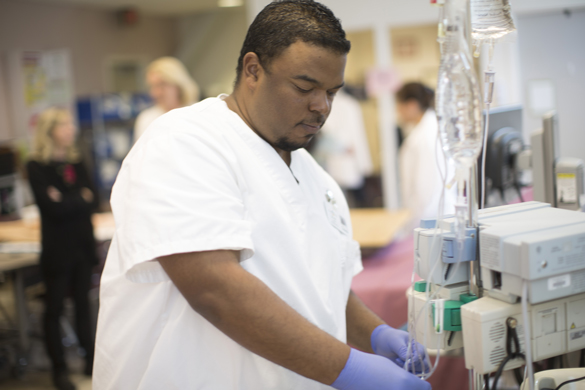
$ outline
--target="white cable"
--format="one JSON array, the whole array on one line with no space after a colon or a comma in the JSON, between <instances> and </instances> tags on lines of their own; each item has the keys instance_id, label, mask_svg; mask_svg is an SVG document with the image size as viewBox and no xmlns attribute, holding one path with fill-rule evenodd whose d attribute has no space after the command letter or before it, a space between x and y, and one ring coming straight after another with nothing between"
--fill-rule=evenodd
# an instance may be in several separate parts
<instances>
[{"instance_id":1,"label":"white cable","mask_svg":"<svg viewBox=\"0 0 585 390\"><path fill-rule=\"evenodd\" d=\"M489 124L489 119L490 103L486 102L486 116L484 133L483 142L482 165L481 170L481 187L482 191L481 196L481 209L484 209L485 205L486 191L486 179L485 181L486 176L485 172L487 149L487 144Z\"/></svg>"},{"instance_id":2,"label":"white cable","mask_svg":"<svg viewBox=\"0 0 585 390\"><path fill-rule=\"evenodd\" d=\"M527 281L523 279L522 290L522 296L521 300L522 306L522 312L524 327L524 332L526 365L527 369L529 385L529 390L534 390L534 377L532 363L531 339L530 336L530 325L528 315L527 300L528 302L528 288Z\"/></svg>"}]
</instances>

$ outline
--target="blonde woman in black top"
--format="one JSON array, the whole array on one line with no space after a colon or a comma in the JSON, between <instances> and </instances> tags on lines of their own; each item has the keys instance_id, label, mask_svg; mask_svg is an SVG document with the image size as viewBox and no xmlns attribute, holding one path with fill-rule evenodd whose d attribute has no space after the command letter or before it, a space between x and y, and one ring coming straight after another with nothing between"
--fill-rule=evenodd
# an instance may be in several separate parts
<instances>
[{"instance_id":1,"label":"blonde woman in black top","mask_svg":"<svg viewBox=\"0 0 585 390\"><path fill-rule=\"evenodd\" d=\"M76 332L81 346L85 349L86 357L85 375L91 375L93 361L94 345L88 296L90 285L91 269L97 262L96 250L91 219L91 215L97 204L93 188L75 145L76 130L71 115L66 109L51 108L39 114L31 159L27 164L28 176L41 217L42 247L40 263L46 290L44 325L44 332L46 348L52 362L54 386L60 390L76 389L69 379L65 360L59 321L66 296L71 292L75 305Z\"/></svg>"}]
</instances>

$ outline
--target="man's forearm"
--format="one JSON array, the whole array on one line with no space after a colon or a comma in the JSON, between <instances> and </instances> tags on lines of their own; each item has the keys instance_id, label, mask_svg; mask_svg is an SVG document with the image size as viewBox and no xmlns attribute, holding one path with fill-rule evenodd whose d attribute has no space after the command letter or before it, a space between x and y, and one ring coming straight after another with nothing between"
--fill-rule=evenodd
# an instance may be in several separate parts
<instances>
[{"instance_id":1,"label":"man's forearm","mask_svg":"<svg viewBox=\"0 0 585 390\"><path fill-rule=\"evenodd\" d=\"M363 351L373 353L370 337L373 331L376 327L385 323L385 322L364 305L362 301L351 291L348 300L346 311L347 333L348 343Z\"/></svg>"},{"instance_id":2,"label":"man's forearm","mask_svg":"<svg viewBox=\"0 0 585 390\"><path fill-rule=\"evenodd\" d=\"M214 251L172 255L159 259L161 265L189 303L196 311L229 337L247 349L273 362L297 373L325 384L332 384L345 365L350 351L349 347L309 322L282 300L260 280L242 268L238 262L238 253L229 251Z\"/></svg>"}]
</instances>

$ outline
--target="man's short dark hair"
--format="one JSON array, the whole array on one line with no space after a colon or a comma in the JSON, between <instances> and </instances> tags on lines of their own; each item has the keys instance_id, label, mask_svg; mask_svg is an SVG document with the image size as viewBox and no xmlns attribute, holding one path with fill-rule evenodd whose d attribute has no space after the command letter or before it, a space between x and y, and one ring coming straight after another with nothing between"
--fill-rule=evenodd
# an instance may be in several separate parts
<instances>
[{"instance_id":1,"label":"man's short dark hair","mask_svg":"<svg viewBox=\"0 0 585 390\"><path fill-rule=\"evenodd\" d=\"M269 4L258 14L249 28L239 56L237 67L236 85L238 84L243 68L243 57L250 52L256 53L262 65L265 69L269 66L271 61L277 57L292 44L299 40L308 43L328 49L340 54L347 54L351 46L342 27L340 22L329 8L312 0L277 0Z\"/></svg>"}]
</instances>

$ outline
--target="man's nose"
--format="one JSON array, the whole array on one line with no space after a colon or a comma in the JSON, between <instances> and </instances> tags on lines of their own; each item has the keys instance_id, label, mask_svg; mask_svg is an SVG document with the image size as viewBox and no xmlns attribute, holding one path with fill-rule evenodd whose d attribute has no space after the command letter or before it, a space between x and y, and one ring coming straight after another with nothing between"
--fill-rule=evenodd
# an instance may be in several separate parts
<instances>
[{"instance_id":1,"label":"man's nose","mask_svg":"<svg viewBox=\"0 0 585 390\"><path fill-rule=\"evenodd\" d=\"M326 115L329 113L331 106L331 102L328 95L326 91L316 91L313 95L309 107L310 111L317 112L322 115Z\"/></svg>"}]
</instances>

